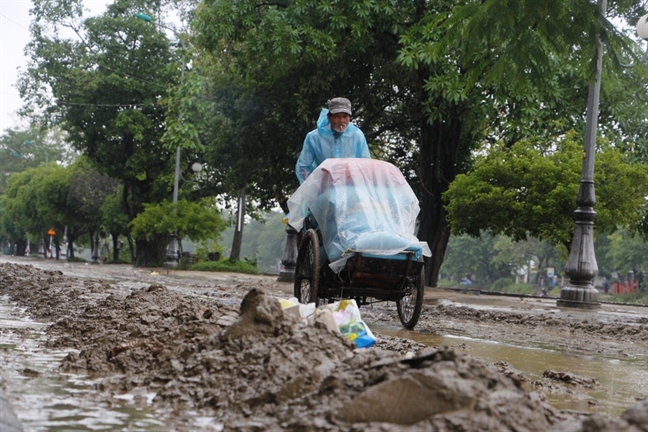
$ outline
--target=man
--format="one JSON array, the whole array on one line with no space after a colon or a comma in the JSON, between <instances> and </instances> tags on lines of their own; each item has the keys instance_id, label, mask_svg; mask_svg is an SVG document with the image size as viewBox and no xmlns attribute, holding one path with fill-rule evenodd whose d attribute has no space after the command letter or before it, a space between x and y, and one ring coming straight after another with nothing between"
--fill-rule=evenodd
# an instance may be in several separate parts
<instances>
[{"instance_id":1,"label":"man","mask_svg":"<svg viewBox=\"0 0 648 432\"><path fill-rule=\"evenodd\" d=\"M349 122L352 112L351 102L345 98L338 97L327 101L327 108L321 110L316 129L308 133L305 139L302 150L296 165L296 174L301 185L314 169L326 159L331 158L371 158L365 136L361 130Z\"/></svg>"}]
</instances>

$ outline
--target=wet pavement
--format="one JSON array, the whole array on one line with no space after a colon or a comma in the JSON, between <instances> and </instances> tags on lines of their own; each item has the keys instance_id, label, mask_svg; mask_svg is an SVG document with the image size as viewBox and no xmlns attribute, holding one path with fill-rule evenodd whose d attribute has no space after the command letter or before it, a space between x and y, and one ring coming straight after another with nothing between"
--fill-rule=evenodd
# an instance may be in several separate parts
<instances>
[{"instance_id":1,"label":"wet pavement","mask_svg":"<svg viewBox=\"0 0 648 432\"><path fill-rule=\"evenodd\" d=\"M556 408L589 412L600 412L616 417L636 401L645 398L648 387L648 343L645 338L627 338L629 329L644 329L648 320L648 308L604 303L600 310L588 311L557 308L555 299L547 299L469 295L455 291L427 289L425 309L417 331L405 331L397 323L394 304L366 308L365 320L377 334L407 339L433 347L447 346L495 365L502 363L524 376L523 385L529 391L545 389L548 401ZM62 373L59 368L62 359L74 350L45 348L45 330L51 323L33 321L5 297L0 297L0 361L2 365L1 384L26 430L43 431L68 430L165 430L166 421L150 405L153 394L140 391L118 395L108 404L105 398L88 397L99 387L99 382L82 374ZM237 289L250 286L261 287L273 297L292 297L292 284L278 283L275 276L255 276L235 274L173 271L168 274L164 269L136 269L130 266L90 265L0 256L0 263L13 262L60 270L66 275L110 284L126 291L147 287L153 283L163 284L170 289L195 298L217 298L224 304L239 305L241 297ZM556 392L542 378L546 371L568 372L595 379L598 385L572 390L562 387ZM212 419L195 413L193 427L203 429L202 425L212 425L212 430L219 430ZM594 330L600 326L610 332L599 339ZM556 321L553 327L543 328L541 321ZM509 320L515 316L514 324L499 321ZM620 327L615 341L614 327Z\"/></svg>"}]
</instances>

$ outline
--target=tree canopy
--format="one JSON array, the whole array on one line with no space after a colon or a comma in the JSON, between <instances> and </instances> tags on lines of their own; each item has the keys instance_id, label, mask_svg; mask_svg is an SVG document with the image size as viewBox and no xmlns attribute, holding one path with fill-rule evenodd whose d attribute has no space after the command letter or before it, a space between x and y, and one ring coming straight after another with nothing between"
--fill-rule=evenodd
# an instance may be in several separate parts
<instances>
[{"instance_id":1,"label":"tree canopy","mask_svg":"<svg viewBox=\"0 0 648 432\"><path fill-rule=\"evenodd\" d=\"M32 40L26 50L30 58L30 64L20 83L21 93L28 103L24 113L43 120L56 119L61 128L67 132L69 142L90 160L98 171L118 181L122 186L121 204L131 220L143 211L145 204L161 202L171 196L174 174L175 146L180 143L189 150L183 152L182 171L187 173L200 145L193 138L178 140L178 135L192 132L177 117L188 110L183 106L191 102L182 91L176 90L185 74L186 51L175 33L175 44L168 39L165 23L144 21L136 14L152 9L160 19L166 3L157 1L119 0L107 6L106 12L95 17L83 18L80 0L66 0L53 5L48 1L36 0L31 12L34 18L31 28ZM160 239L137 238L137 265L160 261L164 254L163 243L167 233ZM171 126L171 133L165 137L166 127ZM166 117L167 108L175 118ZM178 100L187 102L178 108Z\"/></svg>"},{"instance_id":2,"label":"tree canopy","mask_svg":"<svg viewBox=\"0 0 648 432\"><path fill-rule=\"evenodd\" d=\"M576 207L575 199L580 184L583 149L580 141L575 141L576 134L572 132L550 143L544 142L540 143L523 140L509 147L501 143L493 147L487 155L478 159L470 173L458 175L445 194L451 229L454 234L466 234L477 237L484 229L493 234L504 234L519 242L532 236L569 249L574 228L573 214ZM596 174L597 194L597 231L611 233L621 226L637 226L644 216L641 210L648 192L648 166L628 163L628 158L608 144L601 144L596 156L599 169Z\"/></svg>"},{"instance_id":3,"label":"tree canopy","mask_svg":"<svg viewBox=\"0 0 648 432\"><path fill-rule=\"evenodd\" d=\"M122 203L132 221L148 204L161 203L170 196L175 148L182 148L182 174L189 174L190 163L201 158L206 165L201 188L185 187L181 197L195 199L206 193L233 195L244 193L262 209L283 201L298 185L292 169L306 133L313 128L320 108L333 96L347 96L354 102L354 120L365 132L374 156L397 164L408 177L422 204L418 238L428 242L434 254L426 263L428 283L435 285L451 230L444 195L458 174L470 172L475 152L487 152L501 144L509 148L523 141L546 143L571 130L581 130L599 37L607 47L600 130L614 148L633 153L637 161L645 155L648 108L645 91L638 91L634 102L625 101L632 89L644 89L647 68L640 66L641 50L619 32L591 0L554 0L432 1L370 0L358 3L335 0L298 0L260 3L249 0L206 0L197 5L190 29L170 30L163 20L167 6L180 4L192 9L194 2L116 0L103 15L83 20L80 0L66 0L54 6L46 0L34 1L33 39L27 50L32 61L20 84L34 115L57 120L75 148L87 155L99 171L122 183ZM646 1L611 0L606 17L622 19L632 24L646 11ZM138 238L139 263L163 254L162 239ZM66 38L59 30L72 29L78 38ZM154 18L144 22L136 14L144 11ZM635 62L633 70L619 67L621 63Z\"/></svg>"},{"instance_id":4,"label":"tree canopy","mask_svg":"<svg viewBox=\"0 0 648 432\"><path fill-rule=\"evenodd\" d=\"M374 155L397 163L410 179L421 201L420 239L429 242L434 254L428 262L428 282L434 285L450 233L443 195L456 176L470 169L472 151L484 144L502 140L510 145L522 139L555 136L582 125L588 84L594 75L593 61L599 35L609 48L608 65L639 57L638 51L620 35L593 2L582 0L539 2L531 0L463 1L421 1L409 2L378 0L357 3L326 0L259 3L247 0L206 0L197 8L195 25L196 43L217 61L223 74L233 74L248 98L264 108L266 128L259 124L247 139L273 149L280 155L296 154L324 101L333 96L347 96L354 102L355 119L367 136ZM610 3L609 14L630 18L646 6L624 0ZM641 136L624 128L633 122L616 121L606 125L619 136ZM626 77L617 66L609 77L618 83L631 78L637 80L639 73ZM289 186L266 182L260 186L267 191L277 187L287 191L297 183L293 178ZM624 115L646 119L647 109L639 106L636 112L624 111ZM614 84L607 88L613 92L625 87ZM609 110L610 119L622 113Z\"/></svg>"}]
</instances>

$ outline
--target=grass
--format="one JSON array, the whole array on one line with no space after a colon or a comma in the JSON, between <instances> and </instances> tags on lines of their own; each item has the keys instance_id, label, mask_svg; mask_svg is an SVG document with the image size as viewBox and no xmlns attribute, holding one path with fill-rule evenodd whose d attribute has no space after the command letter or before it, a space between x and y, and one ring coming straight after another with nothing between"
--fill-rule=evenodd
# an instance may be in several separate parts
<instances>
[{"instance_id":1,"label":"grass","mask_svg":"<svg viewBox=\"0 0 648 432\"><path fill-rule=\"evenodd\" d=\"M494 284L487 288L488 291L500 292L504 293L526 295L536 295L539 293L533 285L523 283L515 284L516 283L504 284L500 283L496 285Z\"/></svg>"},{"instance_id":2,"label":"grass","mask_svg":"<svg viewBox=\"0 0 648 432\"><path fill-rule=\"evenodd\" d=\"M232 272L250 274L259 274L259 271L256 267L249 263L244 261L231 261L227 259L216 261L205 261L196 263L189 266L188 270L199 271L222 272Z\"/></svg>"}]
</instances>

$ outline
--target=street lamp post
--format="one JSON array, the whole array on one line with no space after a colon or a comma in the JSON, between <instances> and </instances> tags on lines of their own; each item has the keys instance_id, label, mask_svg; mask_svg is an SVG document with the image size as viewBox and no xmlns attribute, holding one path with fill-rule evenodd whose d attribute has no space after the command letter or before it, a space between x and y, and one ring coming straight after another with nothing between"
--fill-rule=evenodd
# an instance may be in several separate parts
<instances>
[{"instance_id":1,"label":"street lamp post","mask_svg":"<svg viewBox=\"0 0 648 432\"><path fill-rule=\"evenodd\" d=\"M281 263L283 266L279 273L278 281L283 282L290 282L294 281L296 264L298 252L297 238L298 232L288 224L287 216L282 220L286 225L286 231L287 237L284 252L281 259Z\"/></svg>"},{"instance_id":2,"label":"street lamp post","mask_svg":"<svg viewBox=\"0 0 648 432\"><path fill-rule=\"evenodd\" d=\"M565 272L570 278L568 284L561 288L560 298L557 302L557 306L591 309L601 307L598 298L598 292L593 283L598 271L594 247L594 222L596 218L596 213L593 208L596 203L594 180L594 169L600 93L603 51L602 42L598 36L597 57L596 61L595 80L589 86L582 172L580 187L576 202L578 207L575 213L575 228L568 261L565 266ZM607 6L607 0L598 0L597 4L601 13L605 13Z\"/></svg>"}]
</instances>

